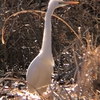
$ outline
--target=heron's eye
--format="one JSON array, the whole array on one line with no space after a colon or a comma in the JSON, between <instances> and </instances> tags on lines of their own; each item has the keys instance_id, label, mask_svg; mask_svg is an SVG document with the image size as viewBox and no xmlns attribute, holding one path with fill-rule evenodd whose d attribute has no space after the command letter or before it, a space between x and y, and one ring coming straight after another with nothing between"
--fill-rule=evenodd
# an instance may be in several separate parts
<instances>
[{"instance_id":1,"label":"heron's eye","mask_svg":"<svg viewBox=\"0 0 100 100\"><path fill-rule=\"evenodd\" d=\"M58 2L58 4L62 4L62 2Z\"/></svg>"},{"instance_id":2,"label":"heron's eye","mask_svg":"<svg viewBox=\"0 0 100 100\"><path fill-rule=\"evenodd\" d=\"M61 1L62 2L58 2L59 5L60 3L60 5L65 3Z\"/></svg>"}]
</instances>

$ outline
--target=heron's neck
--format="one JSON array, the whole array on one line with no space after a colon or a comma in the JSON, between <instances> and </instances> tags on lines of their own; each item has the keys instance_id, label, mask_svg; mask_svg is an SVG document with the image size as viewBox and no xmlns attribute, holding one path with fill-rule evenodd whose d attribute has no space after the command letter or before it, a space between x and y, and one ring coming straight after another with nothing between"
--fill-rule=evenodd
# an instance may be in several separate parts
<instances>
[{"instance_id":1,"label":"heron's neck","mask_svg":"<svg viewBox=\"0 0 100 100\"><path fill-rule=\"evenodd\" d=\"M52 32L51 27L51 16L53 12L53 8L48 9L50 8L48 8L45 18L44 30L43 37L42 45L41 52L43 55L48 56L52 55L52 48L51 43L52 45L51 40L52 42L51 37L51 30Z\"/></svg>"}]
</instances>

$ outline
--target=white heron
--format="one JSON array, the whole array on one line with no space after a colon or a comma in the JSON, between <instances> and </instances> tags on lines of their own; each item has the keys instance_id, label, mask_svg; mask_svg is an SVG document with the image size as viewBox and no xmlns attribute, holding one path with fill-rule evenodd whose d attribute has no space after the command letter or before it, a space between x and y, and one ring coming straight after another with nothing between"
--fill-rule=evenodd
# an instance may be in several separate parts
<instances>
[{"instance_id":1,"label":"white heron","mask_svg":"<svg viewBox=\"0 0 100 100\"><path fill-rule=\"evenodd\" d=\"M28 88L29 92L33 93L34 92L34 88L38 90L40 92L38 93L42 93L46 91L47 85L51 83L51 78L53 71L54 62L52 52L51 37L51 16L55 8L61 7L71 4L78 4L78 2L76 1L71 1L55 0L50 0L48 6L48 8L45 18L44 30L43 37L42 46L40 52L30 64L27 70L26 76L26 80L28 85Z\"/></svg>"}]
</instances>

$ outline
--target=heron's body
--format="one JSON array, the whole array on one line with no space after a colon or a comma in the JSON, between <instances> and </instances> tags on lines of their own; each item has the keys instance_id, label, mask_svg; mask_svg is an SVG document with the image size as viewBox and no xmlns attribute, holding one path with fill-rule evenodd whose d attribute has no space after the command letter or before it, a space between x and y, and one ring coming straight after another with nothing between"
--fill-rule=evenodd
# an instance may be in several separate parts
<instances>
[{"instance_id":1,"label":"heron's body","mask_svg":"<svg viewBox=\"0 0 100 100\"><path fill-rule=\"evenodd\" d=\"M47 58L46 60L45 58L40 56L39 54L31 63L28 69L27 75L30 76L32 76L32 79L27 77L27 82L30 82L28 84L28 88L31 93L34 92L34 87L41 93L43 92L41 91L46 91L47 85L50 84L51 80L51 76L53 71L53 64L52 60L53 62L52 58L51 61ZM37 67L32 67L35 66Z\"/></svg>"},{"instance_id":2,"label":"heron's body","mask_svg":"<svg viewBox=\"0 0 100 100\"><path fill-rule=\"evenodd\" d=\"M47 87L47 85L51 83L51 78L53 71L54 62L52 54L51 38L51 16L55 8L56 8L67 5L67 3L61 0L50 0L48 7L48 8L45 18L44 31L43 36L42 47L40 51L40 52L30 64L27 70L26 77L27 82L28 84L28 88L30 92L34 92L34 88L38 90L41 93L45 92ZM76 2L68 2L68 4L73 3L73 4Z\"/></svg>"},{"instance_id":3,"label":"heron's body","mask_svg":"<svg viewBox=\"0 0 100 100\"><path fill-rule=\"evenodd\" d=\"M53 71L54 61L52 56L51 41L51 16L52 12L51 11L53 10L51 10L46 13L45 22L44 31L43 38L42 47L39 54L36 57L30 64L28 68L27 74L26 75L26 79L28 83L28 88L30 92L34 92L34 86L40 93L44 93L42 92L46 91L47 85L51 83L51 78Z\"/></svg>"}]
</instances>

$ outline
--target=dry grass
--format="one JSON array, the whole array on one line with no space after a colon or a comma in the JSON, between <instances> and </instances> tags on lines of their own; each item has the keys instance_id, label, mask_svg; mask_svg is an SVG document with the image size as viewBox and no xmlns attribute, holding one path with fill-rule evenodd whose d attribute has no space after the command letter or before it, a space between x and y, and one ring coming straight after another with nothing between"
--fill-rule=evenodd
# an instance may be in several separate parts
<instances>
[{"instance_id":1,"label":"dry grass","mask_svg":"<svg viewBox=\"0 0 100 100\"><path fill-rule=\"evenodd\" d=\"M52 42L53 52L55 63L54 72L52 76L52 85L51 83L48 91L47 89L47 94L42 95L37 92L37 97L27 92L27 85L25 80L25 76L26 70L30 62L38 53L41 47L42 38L43 34L44 20L45 12L47 8L47 1L23 0L0 0L0 33L2 33L1 39L5 44L0 43L0 99L6 100L36 100L34 99L41 100L39 99L46 100L100 100L100 67L99 69L100 63L100 25L100 0L80 0L79 4L75 6L71 5L66 7L57 9L52 17Z\"/></svg>"}]
</instances>

